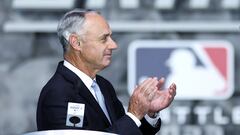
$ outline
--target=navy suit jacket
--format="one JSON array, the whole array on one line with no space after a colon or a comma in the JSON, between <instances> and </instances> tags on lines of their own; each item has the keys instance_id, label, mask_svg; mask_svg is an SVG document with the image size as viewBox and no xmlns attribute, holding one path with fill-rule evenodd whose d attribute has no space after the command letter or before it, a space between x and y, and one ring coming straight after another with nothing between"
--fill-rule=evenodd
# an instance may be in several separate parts
<instances>
[{"instance_id":1,"label":"navy suit jacket","mask_svg":"<svg viewBox=\"0 0 240 135\"><path fill-rule=\"evenodd\" d=\"M142 124L139 128L130 117L126 115L123 106L117 97L114 89L110 82L98 75L96 76L96 80L100 88L105 99L106 106L109 113L112 124L110 124L104 113L93 96L88 89L77 75L63 65L63 62L60 62L54 75L44 87L41 92L38 103L37 112L37 126L38 130L67 129L82 129L100 131L110 132L115 133L122 135L153 135L157 133L160 128L161 123L159 118L159 123L156 127L152 127L144 118L141 120ZM67 108L68 102L80 103L85 104L85 110L83 123L83 127L76 127L66 126Z\"/></svg>"}]
</instances>

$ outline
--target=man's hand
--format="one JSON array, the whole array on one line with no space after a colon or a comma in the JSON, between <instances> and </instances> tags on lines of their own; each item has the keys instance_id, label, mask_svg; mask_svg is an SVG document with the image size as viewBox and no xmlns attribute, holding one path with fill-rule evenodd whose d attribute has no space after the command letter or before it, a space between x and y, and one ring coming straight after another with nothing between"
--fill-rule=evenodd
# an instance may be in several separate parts
<instances>
[{"instance_id":1,"label":"man's hand","mask_svg":"<svg viewBox=\"0 0 240 135\"><path fill-rule=\"evenodd\" d=\"M150 105L152 100L155 96L154 93L158 92L158 85L159 83L156 77L154 78L149 78L144 81L144 82L137 86L136 87L133 93L133 94L130 99L129 104L128 112L132 113L135 116L140 120L148 113L151 106ZM158 102L154 103L155 104Z\"/></svg>"},{"instance_id":2,"label":"man's hand","mask_svg":"<svg viewBox=\"0 0 240 135\"><path fill-rule=\"evenodd\" d=\"M167 90L161 90L161 86L163 85L164 81L164 80L162 77L159 81L158 85L156 86L158 86L158 90L156 91L155 92L154 96L150 104L150 106L148 114L150 114L150 115L156 112L158 112L166 108L170 105L174 98L176 94L176 85L173 83L171 84Z\"/></svg>"}]
</instances>

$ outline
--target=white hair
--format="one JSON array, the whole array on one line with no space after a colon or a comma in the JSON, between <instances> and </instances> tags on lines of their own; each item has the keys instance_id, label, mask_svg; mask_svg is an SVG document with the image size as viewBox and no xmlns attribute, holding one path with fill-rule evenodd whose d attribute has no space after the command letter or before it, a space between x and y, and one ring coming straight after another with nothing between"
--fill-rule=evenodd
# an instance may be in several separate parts
<instances>
[{"instance_id":1,"label":"white hair","mask_svg":"<svg viewBox=\"0 0 240 135\"><path fill-rule=\"evenodd\" d=\"M91 12L95 12L98 13L95 11L87 10L75 9L74 10L67 12L60 20L57 29L57 33L60 41L63 47L64 54L66 52L69 44L68 39L69 41L69 36L74 33L79 35L83 34L83 29L82 27L84 23L85 19L86 12L87 13Z\"/></svg>"}]
</instances>

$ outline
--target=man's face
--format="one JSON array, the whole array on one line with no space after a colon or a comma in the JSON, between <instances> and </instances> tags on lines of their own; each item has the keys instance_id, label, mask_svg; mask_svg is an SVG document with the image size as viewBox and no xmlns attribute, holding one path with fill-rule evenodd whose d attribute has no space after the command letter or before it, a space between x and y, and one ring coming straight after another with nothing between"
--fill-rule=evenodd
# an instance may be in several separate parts
<instances>
[{"instance_id":1,"label":"man's face","mask_svg":"<svg viewBox=\"0 0 240 135\"><path fill-rule=\"evenodd\" d=\"M112 32L108 24L103 17L95 13L90 13L86 15L86 19L84 24L83 27L86 31L83 37L82 42L81 56L86 64L92 68L94 69L101 70L109 65L111 61L112 54L112 50L116 49L117 47L116 43L112 40L111 36Z\"/></svg>"}]
</instances>

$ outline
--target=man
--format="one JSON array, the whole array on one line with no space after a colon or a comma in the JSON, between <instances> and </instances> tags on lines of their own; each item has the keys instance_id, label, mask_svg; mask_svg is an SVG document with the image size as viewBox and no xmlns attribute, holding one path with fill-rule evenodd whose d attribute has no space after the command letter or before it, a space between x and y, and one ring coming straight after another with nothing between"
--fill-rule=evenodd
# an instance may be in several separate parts
<instances>
[{"instance_id":1,"label":"man","mask_svg":"<svg viewBox=\"0 0 240 135\"><path fill-rule=\"evenodd\" d=\"M116 44L111 37L112 32L106 20L98 13L94 11L82 11L76 9L65 14L59 23L57 31L64 50L64 61L60 62L56 72L42 90L39 98L37 112L37 124L38 130L63 129L81 129L102 131L116 133L122 135L152 135L157 133L160 128L160 119L155 115L161 110L169 106L173 99L176 93L176 85L173 84L166 90L159 91L165 80L161 79L159 80L155 77L147 79L136 87L130 99L127 113L126 114L123 107L116 95L113 86L106 79L96 74L100 71L107 67L111 61L112 51L118 48Z\"/></svg>"}]
</instances>

